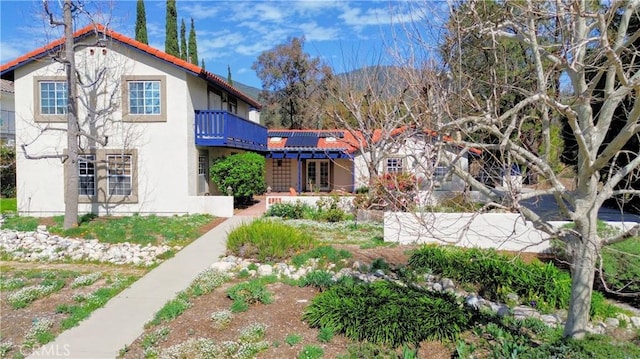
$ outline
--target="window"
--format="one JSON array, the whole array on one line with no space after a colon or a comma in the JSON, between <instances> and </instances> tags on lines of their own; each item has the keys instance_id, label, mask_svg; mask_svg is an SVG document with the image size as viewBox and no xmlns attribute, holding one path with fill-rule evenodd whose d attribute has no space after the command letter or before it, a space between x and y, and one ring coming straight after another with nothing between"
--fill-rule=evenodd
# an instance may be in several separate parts
<instances>
[{"instance_id":1,"label":"window","mask_svg":"<svg viewBox=\"0 0 640 359\"><path fill-rule=\"evenodd\" d=\"M167 109L166 76L157 75L159 76L123 76L123 87L122 99L123 107L123 120L131 122L165 122Z\"/></svg>"},{"instance_id":2,"label":"window","mask_svg":"<svg viewBox=\"0 0 640 359\"><path fill-rule=\"evenodd\" d=\"M60 81L43 81L39 83L40 85L40 113L44 115L59 115L67 113L67 83Z\"/></svg>"},{"instance_id":3,"label":"window","mask_svg":"<svg viewBox=\"0 0 640 359\"><path fill-rule=\"evenodd\" d=\"M160 81L128 81L129 91L129 114L150 115L161 115L161 109L160 86Z\"/></svg>"},{"instance_id":4,"label":"window","mask_svg":"<svg viewBox=\"0 0 640 359\"><path fill-rule=\"evenodd\" d=\"M33 108L35 109L34 118L35 122L67 122L67 103L68 92L66 78L63 76L36 76L34 79L34 101Z\"/></svg>"},{"instance_id":5,"label":"window","mask_svg":"<svg viewBox=\"0 0 640 359\"><path fill-rule=\"evenodd\" d=\"M78 162L79 174L79 186L78 190L80 195L95 196L96 192L96 178L95 155L81 155Z\"/></svg>"},{"instance_id":6,"label":"window","mask_svg":"<svg viewBox=\"0 0 640 359\"><path fill-rule=\"evenodd\" d=\"M447 167L439 165L434 168L434 172L433 174L436 179L440 179L440 180L444 179L447 174L448 174L448 170Z\"/></svg>"},{"instance_id":7,"label":"window","mask_svg":"<svg viewBox=\"0 0 640 359\"><path fill-rule=\"evenodd\" d=\"M208 156L204 155L199 155L198 160L198 175L205 176L206 176L207 172L208 162Z\"/></svg>"},{"instance_id":8,"label":"window","mask_svg":"<svg viewBox=\"0 0 640 359\"><path fill-rule=\"evenodd\" d=\"M387 160L386 167L386 171L389 173L402 173L403 171L403 159L401 158L388 158Z\"/></svg>"},{"instance_id":9,"label":"window","mask_svg":"<svg viewBox=\"0 0 640 359\"><path fill-rule=\"evenodd\" d=\"M132 194L132 155L107 155L107 182L108 194L111 196L127 196Z\"/></svg>"}]
</instances>

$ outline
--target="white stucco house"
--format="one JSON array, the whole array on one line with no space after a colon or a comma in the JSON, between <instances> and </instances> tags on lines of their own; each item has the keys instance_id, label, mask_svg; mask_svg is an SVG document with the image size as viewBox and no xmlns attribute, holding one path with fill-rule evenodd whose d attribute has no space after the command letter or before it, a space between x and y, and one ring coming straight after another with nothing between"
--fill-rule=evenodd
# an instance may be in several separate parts
<instances>
[{"instance_id":1,"label":"white stucco house","mask_svg":"<svg viewBox=\"0 0 640 359\"><path fill-rule=\"evenodd\" d=\"M79 213L93 212L100 215L209 213L225 217L233 215L233 198L221 194L209 181L208 168L213 158L244 151L266 152L267 129L260 125L260 104L217 76L197 66L141 43L97 24L75 32L75 59L81 82L78 86L79 127L88 135L80 139L81 157L79 163ZM64 179L63 161L66 147L67 107L67 82L63 65L51 59L64 55L63 40L58 40L0 66L2 80L13 81L15 94L15 132L17 151L17 191L18 211L20 215L41 216L59 215L64 212Z\"/></svg>"},{"instance_id":2,"label":"white stucco house","mask_svg":"<svg viewBox=\"0 0 640 359\"><path fill-rule=\"evenodd\" d=\"M386 135L380 130L375 130L367 137L359 131L350 131L342 129L326 130L269 130L267 144L266 183L275 192L288 192L291 188L298 192L329 192L333 191L352 192L359 188L368 186L370 181L369 166L375 166L378 174L403 172L415 174L418 178L433 182L436 192L461 191L465 189L465 184L461 179L453 175L445 162L453 163L464 171L469 171L469 156L480 156L480 151L472 148L466 151L455 145L454 140L448 137L438 138L431 130L418 131L399 128ZM439 141L444 144L443 150L438 155L433 141ZM445 161L437 156L448 156L449 161Z\"/></svg>"}]
</instances>

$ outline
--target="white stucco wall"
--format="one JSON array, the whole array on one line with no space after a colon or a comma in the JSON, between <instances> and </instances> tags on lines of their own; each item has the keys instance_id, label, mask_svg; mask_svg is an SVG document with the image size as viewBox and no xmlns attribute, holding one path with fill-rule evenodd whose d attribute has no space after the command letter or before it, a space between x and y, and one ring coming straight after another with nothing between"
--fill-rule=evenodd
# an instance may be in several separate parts
<instances>
[{"instance_id":1,"label":"white stucco wall","mask_svg":"<svg viewBox=\"0 0 640 359\"><path fill-rule=\"evenodd\" d=\"M437 155L430 153L434 151L434 147L420 139L408 139L403 143L393 150L389 150L385 153L380 152L376 154L377 162L377 171L382 174L386 172L386 159L397 157L405 159L404 170L419 177L431 178L432 176L424 172L431 173L434 169L430 169L432 158L436 158ZM367 164L372 162L371 152L357 153L354 159L355 167L355 188L369 185L369 172ZM454 175L449 175L443 180L437 182L434 188L435 190L450 191L462 191L465 187L464 181ZM440 156L447 156L460 168L464 171L468 171L468 158L466 154L456 158L456 153L450 148L445 147L445 151Z\"/></svg>"},{"instance_id":2,"label":"white stucco wall","mask_svg":"<svg viewBox=\"0 0 640 359\"><path fill-rule=\"evenodd\" d=\"M137 175L138 199L137 203L115 204L80 204L79 211L103 214L153 213L162 214L185 213L204 211L219 216L232 216L234 202L226 197L196 198L197 190L198 150L195 145L194 134L194 109L207 109L207 86L206 82L187 73L180 68L116 43L109 43L106 54L102 55L102 48L83 48L77 52L76 60L80 69L106 66L108 70L106 74L110 79L104 88L108 93L122 94L122 76L165 76L166 94L162 99L166 104L166 122L121 122L122 112L119 105L109 117L113 120L105 126L110 141L106 147L95 146L100 149L135 149L137 153ZM33 76L64 76L61 65L50 61L36 61L15 70L16 144L28 144L29 155L62 154L66 147L66 133L60 131L40 133L47 123L34 123L34 115L37 104L34 100L35 85ZM17 155L17 195L19 212L26 215L43 216L62 213L64 209L63 165L59 159L31 160L22 155ZM51 124L59 128L67 128L65 123ZM85 114L81 113L79 117L84 118ZM121 87L114 91L116 85Z\"/></svg>"},{"instance_id":3,"label":"white stucco wall","mask_svg":"<svg viewBox=\"0 0 640 359\"><path fill-rule=\"evenodd\" d=\"M470 248L491 248L499 250L519 251L537 253L550 251L549 235L534 228L532 223L523 219L521 215L508 213L487 213L483 214L465 213L423 213L385 212L384 219L384 241L405 244L421 244L432 243L453 245ZM622 230L629 229L637 223L607 222L612 226ZM560 228L570 222L562 221L549 222L554 228Z\"/></svg>"}]
</instances>

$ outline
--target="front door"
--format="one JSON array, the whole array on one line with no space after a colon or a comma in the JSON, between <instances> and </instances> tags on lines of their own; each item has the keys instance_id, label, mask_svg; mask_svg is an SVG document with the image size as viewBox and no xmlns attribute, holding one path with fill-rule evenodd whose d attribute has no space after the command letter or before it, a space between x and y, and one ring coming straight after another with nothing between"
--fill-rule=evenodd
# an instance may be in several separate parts
<instances>
[{"instance_id":1,"label":"front door","mask_svg":"<svg viewBox=\"0 0 640 359\"><path fill-rule=\"evenodd\" d=\"M307 163L307 174L306 179L307 191L330 191L330 168L328 160L308 160Z\"/></svg>"}]
</instances>

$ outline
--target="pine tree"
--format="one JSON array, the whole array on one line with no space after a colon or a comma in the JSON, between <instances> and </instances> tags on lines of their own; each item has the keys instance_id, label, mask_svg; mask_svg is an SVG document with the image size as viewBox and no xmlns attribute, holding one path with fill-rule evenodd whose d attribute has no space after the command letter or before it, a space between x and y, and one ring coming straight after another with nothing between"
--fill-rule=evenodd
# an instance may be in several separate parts
<instances>
[{"instance_id":1,"label":"pine tree","mask_svg":"<svg viewBox=\"0 0 640 359\"><path fill-rule=\"evenodd\" d=\"M186 39L186 29L184 19L181 20L180 37L180 56L183 60L187 60L188 56L187 44Z\"/></svg>"},{"instance_id":2,"label":"pine tree","mask_svg":"<svg viewBox=\"0 0 640 359\"><path fill-rule=\"evenodd\" d=\"M136 40L145 44L148 44L147 28L146 23L146 15L145 8L143 0L138 0L137 3L136 27L135 30L135 38Z\"/></svg>"},{"instance_id":3,"label":"pine tree","mask_svg":"<svg viewBox=\"0 0 640 359\"><path fill-rule=\"evenodd\" d=\"M180 53L178 41L177 24L177 19L176 0L167 0L166 7L166 28L165 51L166 53L175 56L179 57Z\"/></svg>"},{"instance_id":4,"label":"pine tree","mask_svg":"<svg viewBox=\"0 0 640 359\"><path fill-rule=\"evenodd\" d=\"M233 81L231 72L230 65L228 65L228 72L227 81L229 84L229 85L233 86Z\"/></svg>"},{"instance_id":5,"label":"pine tree","mask_svg":"<svg viewBox=\"0 0 640 359\"><path fill-rule=\"evenodd\" d=\"M198 65L198 55L197 51L196 34L195 30L194 21L192 17L191 19L191 25L189 35L188 53L190 58L191 63L195 65Z\"/></svg>"}]
</instances>

